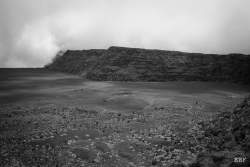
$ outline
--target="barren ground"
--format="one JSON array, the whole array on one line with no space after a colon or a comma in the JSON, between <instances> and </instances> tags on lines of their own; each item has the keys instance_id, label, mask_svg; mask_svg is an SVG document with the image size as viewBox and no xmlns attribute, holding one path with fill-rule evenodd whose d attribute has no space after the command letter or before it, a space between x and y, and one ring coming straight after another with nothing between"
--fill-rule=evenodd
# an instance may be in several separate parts
<instances>
[{"instance_id":1,"label":"barren ground","mask_svg":"<svg viewBox=\"0 0 250 167\"><path fill-rule=\"evenodd\" d=\"M223 83L201 82L97 82L85 80L77 76L47 71L43 69L0 69L0 165L5 166L82 166L149 166L153 165L160 166L169 166L180 163L187 164L194 159L196 154L204 149L199 139L199 121L208 120L221 111L230 110L250 92L250 88L242 85Z\"/></svg>"}]
</instances>

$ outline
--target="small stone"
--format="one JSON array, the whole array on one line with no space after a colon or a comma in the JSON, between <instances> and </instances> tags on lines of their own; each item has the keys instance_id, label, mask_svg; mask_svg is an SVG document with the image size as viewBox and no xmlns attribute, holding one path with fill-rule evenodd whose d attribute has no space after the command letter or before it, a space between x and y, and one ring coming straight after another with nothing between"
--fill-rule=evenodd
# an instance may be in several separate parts
<instances>
[{"instance_id":1,"label":"small stone","mask_svg":"<svg viewBox=\"0 0 250 167\"><path fill-rule=\"evenodd\" d=\"M68 140L67 144L70 145L76 143L76 140Z\"/></svg>"},{"instance_id":2,"label":"small stone","mask_svg":"<svg viewBox=\"0 0 250 167\"><path fill-rule=\"evenodd\" d=\"M157 162L154 158L152 161L152 165L157 165Z\"/></svg>"}]
</instances>

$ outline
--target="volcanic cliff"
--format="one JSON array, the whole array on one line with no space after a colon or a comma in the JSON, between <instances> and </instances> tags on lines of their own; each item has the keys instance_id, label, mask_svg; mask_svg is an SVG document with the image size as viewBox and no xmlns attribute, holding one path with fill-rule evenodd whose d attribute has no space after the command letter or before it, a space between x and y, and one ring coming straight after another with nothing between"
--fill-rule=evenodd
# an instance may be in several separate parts
<instances>
[{"instance_id":1,"label":"volcanic cliff","mask_svg":"<svg viewBox=\"0 0 250 167\"><path fill-rule=\"evenodd\" d=\"M174 51L154 50L134 48L116 47L111 47L106 50L97 49L85 50L68 50L62 55L56 57L52 63L46 66L47 69L58 71L66 72L83 75L92 80L132 81L169 81L173 80L196 81L225 81L242 83L246 84L250 84L250 55L236 54L221 55L213 54L189 53Z\"/></svg>"}]
</instances>

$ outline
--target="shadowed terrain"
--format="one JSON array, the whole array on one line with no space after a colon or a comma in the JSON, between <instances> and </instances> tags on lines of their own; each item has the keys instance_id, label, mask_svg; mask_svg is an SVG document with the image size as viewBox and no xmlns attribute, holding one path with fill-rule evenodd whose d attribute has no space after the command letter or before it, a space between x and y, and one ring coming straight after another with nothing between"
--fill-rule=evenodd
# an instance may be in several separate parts
<instances>
[{"instance_id":1,"label":"shadowed terrain","mask_svg":"<svg viewBox=\"0 0 250 167\"><path fill-rule=\"evenodd\" d=\"M201 123L212 120L221 112L231 112L236 105L241 102L250 91L250 87L237 84L193 81L187 82L182 81L160 82L131 82L109 81L91 81L74 75L57 72L52 72L45 69L0 69L0 165L5 166L39 166L114 166L159 166L190 165L196 161L198 154L207 149L207 144L212 142L206 140L204 128Z\"/></svg>"}]
</instances>

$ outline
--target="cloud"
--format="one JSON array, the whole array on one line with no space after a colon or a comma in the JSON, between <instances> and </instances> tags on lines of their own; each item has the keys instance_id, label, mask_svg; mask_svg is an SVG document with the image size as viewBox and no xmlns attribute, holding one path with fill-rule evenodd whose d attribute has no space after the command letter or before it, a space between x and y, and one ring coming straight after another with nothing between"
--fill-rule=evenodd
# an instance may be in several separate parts
<instances>
[{"instance_id":1,"label":"cloud","mask_svg":"<svg viewBox=\"0 0 250 167\"><path fill-rule=\"evenodd\" d=\"M250 54L250 12L248 8L250 1L246 0L237 1L233 0L211 0L209 1L201 0L95 0L30 0L0 0L0 67L40 67L50 62L56 53L62 49L77 49L106 48L112 45L172 50L178 50L192 52L217 53L227 53L236 52Z\"/></svg>"}]
</instances>

